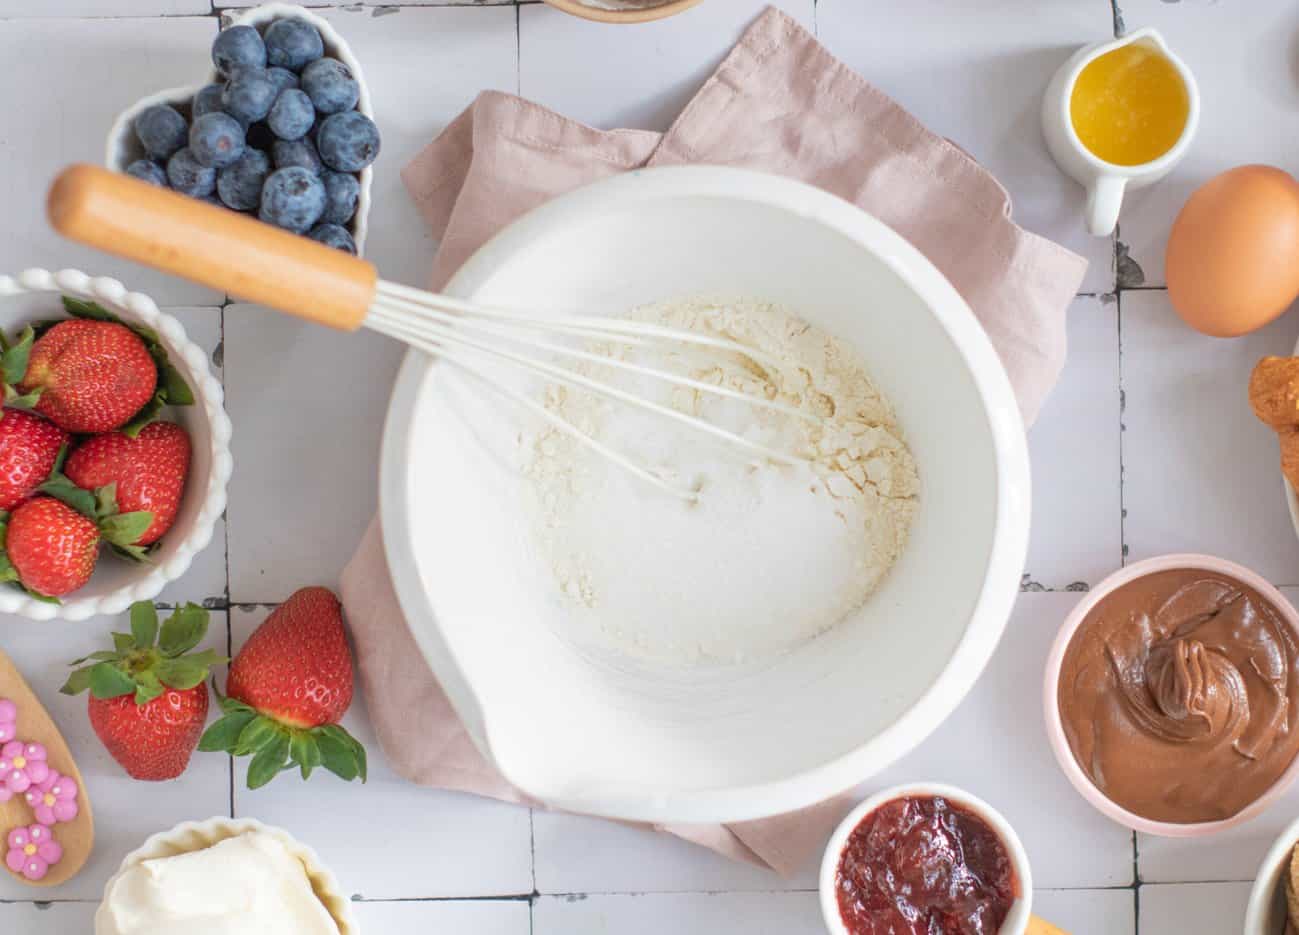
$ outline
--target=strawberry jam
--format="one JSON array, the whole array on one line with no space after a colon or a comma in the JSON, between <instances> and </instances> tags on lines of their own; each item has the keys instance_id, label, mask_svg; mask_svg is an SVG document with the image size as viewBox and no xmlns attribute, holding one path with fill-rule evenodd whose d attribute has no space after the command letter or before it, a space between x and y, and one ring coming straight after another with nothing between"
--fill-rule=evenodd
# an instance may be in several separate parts
<instances>
[{"instance_id":1,"label":"strawberry jam","mask_svg":"<svg viewBox=\"0 0 1299 935\"><path fill-rule=\"evenodd\" d=\"M847 839L836 875L837 902L844 925L852 935L997 935L1016 897L1018 885L1007 848L997 833L979 817L941 797L902 797L888 802L863 818Z\"/></svg>"}]
</instances>

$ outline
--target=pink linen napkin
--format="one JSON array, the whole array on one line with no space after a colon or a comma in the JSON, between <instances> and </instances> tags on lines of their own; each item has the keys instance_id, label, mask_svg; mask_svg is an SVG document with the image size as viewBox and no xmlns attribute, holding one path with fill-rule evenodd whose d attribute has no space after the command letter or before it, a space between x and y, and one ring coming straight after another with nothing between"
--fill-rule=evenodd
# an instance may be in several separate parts
<instances>
[{"instance_id":1,"label":"pink linen napkin","mask_svg":"<svg viewBox=\"0 0 1299 935\"><path fill-rule=\"evenodd\" d=\"M997 181L960 149L925 129L917 120L827 52L812 36L780 11L769 9L759 17L667 133L592 129L515 96L486 91L405 168L402 179L440 243L429 286L439 290L466 258L503 226L550 198L606 176L643 166L703 163L763 170L804 180L861 206L909 239L943 272L968 302L990 335L1012 380L1026 424L1031 422L1060 373L1065 358L1065 313L1085 273L1085 260L1011 222L1009 196ZM341 590L357 651L363 691L383 752L398 773L419 784L481 794L512 802L526 801L478 752L418 651L393 592L376 517L342 577ZM675 826L660 828L730 856L792 875L816 851L851 804L843 797L797 813L724 826Z\"/></svg>"}]
</instances>

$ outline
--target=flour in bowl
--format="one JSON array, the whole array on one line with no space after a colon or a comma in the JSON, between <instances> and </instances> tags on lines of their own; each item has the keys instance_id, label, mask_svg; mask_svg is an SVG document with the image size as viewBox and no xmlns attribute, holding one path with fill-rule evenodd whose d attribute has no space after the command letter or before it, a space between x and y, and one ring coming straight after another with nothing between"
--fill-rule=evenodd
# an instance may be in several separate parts
<instances>
[{"instance_id":1,"label":"flour in bowl","mask_svg":"<svg viewBox=\"0 0 1299 935\"><path fill-rule=\"evenodd\" d=\"M694 299L639 307L628 317L728 339L765 355L776 364L760 364L738 353L670 346L591 345L596 352L765 396L821 418L818 423L592 364L585 372L783 451L805 455L808 462L792 466L773 462L666 420L582 390L552 385L545 390L546 408L678 486L700 491L697 503L675 499L606 460L563 432L550 427L525 437L524 463L537 545L560 587L572 636L590 645L672 664L752 661L773 657L831 628L864 603L903 550L918 501L918 471L888 402L876 388L856 354L845 343L778 306L754 300L729 301Z\"/></svg>"}]
</instances>

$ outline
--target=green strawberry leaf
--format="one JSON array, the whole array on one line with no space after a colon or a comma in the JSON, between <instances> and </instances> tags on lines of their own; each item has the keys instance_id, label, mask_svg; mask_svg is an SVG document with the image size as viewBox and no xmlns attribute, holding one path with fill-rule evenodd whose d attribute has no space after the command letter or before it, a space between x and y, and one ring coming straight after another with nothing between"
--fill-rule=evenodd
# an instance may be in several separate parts
<instances>
[{"instance_id":1,"label":"green strawberry leaf","mask_svg":"<svg viewBox=\"0 0 1299 935\"><path fill-rule=\"evenodd\" d=\"M257 713L254 709L242 702L227 696L220 696L218 692L218 702L223 711L227 714L244 713L250 713L255 715Z\"/></svg>"},{"instance_id":2,"label":"green strawberry leaf","mask_svg":"<svg viewBox=\"0 0 1299 935\"><path fill-rule=\"evenodd\" d=\"M4 386L4 396L3 405L8 408L30 411L35 407L42 393L42 388L38 387L25 394L20 394L7 382Z\"/></svg>"},{"instance_id":3,"label":"green strawberry leaf","mask_svg":"<svg viewBox=\"0 0 1299 935\"><path fill-rule=\"evenodd\" d=\"M256 789L267 784L284 768L289 751L290 743L289 737L284 732L277 732L271 740L259 749L249 765L247 776L248 789Z\"/></svg>"},{"instance_id":4,"label":"green strawberry leaf","mask_svg":"<svg viewBox=\"0 0 1299 935\"><path fill-rule=\"evenodd\" d=\"M187 652L201 642L207 631L209 623L209 613L202 607L192 603L188 603L174 611L161 628L159 647L164 657L173 658Z\"/></svg>"},{"instance_id":5,"label":"green strawberry leaf","mask_svg":"<svg viewBox=\"0 0 1299 935\"><path fill-rule=\"evenodd\" d=\"M259 750L277 736L281 736L281 731L274 721L264 716L258 715L240 733L232 752L236 756L243 756Z\"/></svg>"},{"instance_id":6,"label":"green strawberry leaf","mask_svg":"<svg viewBox=\"0 0 1299 935\"><path fill-rule=\"evenodd\" d=\"M21 382L26 373L31 350L35 337L33 328L29 325L22 332L18 343L6 347L0 357L0 370L3 374L4 383L16 385Z\"/></svg>"},{"instance_id":7,"label":"green strawberry leaf","mask_svg":"<svg viewBox=\"0 0 1299 935\"><path fill-rule=\"evenodd\" d=\"M167 404L181 406L194 404L195 400L192 390L178 369L165 360L165 356L159 367L159 382Z\"/></svg>"},{"instance_id":8,"label":"green strawberry leaf","mask_svg":"<svg viewBox=\"0 0 1299 935\"><path fill-rule=\"evenodd\" d=\"M112 632L112 637L115 649L119 653L125 653L135 648L134 638L131 634L116 632Z\"/></svg>"},{"instance_id":9,"label":"green strawberry leaf","mask_svg":"<svg viewBox=\"0 0 1299 935\"><path fill-rule=\"evenodd\" d=\"M157 611L151 601L137 601L130 606L130 621L132 636L136 647L141 649L150 648L155 644L157 638L159 626Z\"/></svg>"},{"instance_id":10,"label":"green strawberry leaf","mask_svg":"<svg viewBox=\"0 0 1299 935\"><path fill-rule=\"evenodd\" d=\"M318 744L310 731L296 731L291 735L289 753L290 761L300 767L301 775L304 780L309 778L314 768L321 764L322 756Z\"/></svg>"},{"instance_id":11,"label":"green strawberry leaf","mask_svg":"<svg viewBox=\"0 0 1299 935\"><path fill-rule=\"evenodd\" d=\"M67 296L62 296L62 302L65 310L71 317L119 323L123 323L120 318L94 302Z\"/></svg>"},{"instance_id":12,"label":"green strawberry leaf","mask_svg":"<svg viewBox=\"0 0 1299 935\"><path fill-rule=\"evenodd\" d=\"M315 733L324 767L346 781L351 781L360 777L364 783L366 776L366 757L364 749L345 729L338 725L326 725L316 729Z\"/></svg>"},{"instance_id":13,"label":"green strawberry leaf","mask_svg":"<svg viewBox=\"0 0 1299 935\"><path fill-rule=\"evenodd\" d=\"M64 685L60 688L60 692L67 695L74 695L82 693L89 689L91 685L92 672L95 666L85 666L74 671L68 678Z\"/></svg>"},{"instance_id":14,"label":"green strawberry leaf","mask_svg":"<svg viewBox=\"0 0 1299 935\"><path fill-rule=\"evenodd\" d=\"M157 419L167 402L159 391L153 396L120 431L128 437L136 438L144 427Z\"/></svg>"},{"instance_id":15,"label":"green strawberry leaf","mask_svg":"<svg viewBox=\"0 0 1299 935\"><path fill-rule=\"evenodd\" d=\"M203 752L229 752L234 748L242 732L257 715L252 709L245 711L238 711L226 714L211 725L200 738L198 749Z\"/></svg>"},{"instance_id":16,"label":"green strawberry leaf","mask_svg":"<svg viewBox=\"0 0 1299 935\"><path fill-rule=\"evenodd\" d=\"M116 498L116 481L94 490L96 517L101 518L119 513Z\"/></svg>"},{"instance_id":17,"label":"green strawberry leaf","mask_svg":"<svg viewBox=\"0 0 1299 935\"><path fill-rule=\"evenodd\" d=\"M58 598L53 596L43 594L21 583L21 581L17 581L18 587L31 598L41 602L56 605L60 605L62 601Z\"/></svg>"},{"instance_id":18,"label":"green strawberry leaf","mask_svg":"<svg viewBox=\"0 0 1299 935\"><path fill-rule=\"evenodd\" d=\"M127 561L139 564L154 564L150 558L151 548L134 545L123 546L115 543L109 543L109 547L114 554Z\"/></svg>"},{"instance_id":19,"label":"green strawberry leaf","mask_svg":"<svg viewBox=\"0 0 1299 935\"><path fill-rule=\"evenodd\" d=\"M187 690L201 684L207 677L208 667L189 658L183 657L174 659L162 659L157 666L157 676L166 686L179 691Z\"/></svg>"},{"instance_id":20,"label":"green strawberry leaf","mask_svg":"<svg viewBox=\"0 0 1299 935\"><path fill-rule=\"evenodd\" d=\"M165 692L165 687L161 682L158 674L150 670L144 670L135 675L135 704L144 705L161 696Z\"/></svg>"},{"instance_id":21,"label":"green strawberry leaf","mask_svg":"<svg viewBox=\"0 0 1299 935\"><path fill-rule=\"evenodd\" d=\"M136 686L134 681L124 672L116 666L107 662L100 662L91 668L90 677L90 687L92 695L99 699L106 699L134 693Z\"/></svg>"},{"instance_id":22,"label":"green strawberry leaf","mask_svg":"<svg viewBox=\"0 0 1299 935\"><path fill-rule=\"evenodd\" d=\"M77 486L65 476L60 473L54 474L37 488L39 492L54 497L84 516L93 520L98 518L96 514L96 498L91 492Z\"/></svg>"},{"instance_id":23,"label":"green strawberry leaf","mask_svg":"<svg viewBox=\"0 0 1299 935\"><path fill-rule=\"evenodd\" d=\"M0 554L0 583L18 583L18 574L16 569L12 564L7 555Z\"/></svg>"},{"instance_id":24,"label":"green strawberry leaf","mask_svg":"<svg viewBox=\"0 0 1299 935\"><path fill-rule=\"evenodd\" d=\"M110 651L98 651L85 656L68 663L72 666L79 666L89 661L119 661L121 657L121 653Z\"/></svg>"},{"instance_id":25,"label":"green strawberry leaf","mask_svg":"<svg viewBox=\"0 0 1299 935\"><path fill-rule=\"evenodd\" d=\"M70 452L70 446L68 442L64 442L61 446L56 456L56 459L51 470L49 477L62 476L63 469L67 457Z\"/></svg>"},{"instance_id":26,"label":"green strawberry leaf","mask_svg":"<svg viewBox=\"0 0 1299 935\"><path fill-rule=\"evenodd\" d=\"M153 522L154 514L149 511L137 511L128 513L122 513L102 518L99 522L99 529L104 538L112 544L125 547L136 545L137 541L148 529Z\"/></svg>"}]
</instances>

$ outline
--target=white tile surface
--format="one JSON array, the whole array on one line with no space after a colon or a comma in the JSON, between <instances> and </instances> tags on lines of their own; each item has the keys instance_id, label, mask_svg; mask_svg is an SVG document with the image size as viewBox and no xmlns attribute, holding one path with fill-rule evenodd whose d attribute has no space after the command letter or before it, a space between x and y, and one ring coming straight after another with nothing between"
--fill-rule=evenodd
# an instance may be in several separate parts
<instances>
[{"instance_id":1,"label":"white tile surface","mask_svg":"<svg viewBox=\"0 0 1299 935\"><path fill-rule=\"evenodd\" d=\"M722 3L710 2L670 18L628 29L612 29L607 25L577 20L543 4L520 7L520 88L523 95L576 120L607 129L619 127L665 130L720 62L749 23L768 5L768 0L728 0ZM812 0L778 0L774 3L811 28L814 19ZM597 80L593 69L574 65L591 59L597 49L599 57L608 63L609 72Z\"/></svg>"},{"instance_id":2,"label":"white tile surface","mask_svg":"<svg viewBox=\"0 0 1299 935\"><path fill-rule=\"evenodd\" d=\"M1068 329L1069 353L1062 379L1052 392L1029 435L1033 490L1033 519L1026 573L1030 586L1057 589L1097 583L1121 564L1121 532L1119 423L1117 303L1111 298L1079 297L1069 310ZM1071 548L1060 549L1060 531L1067 529Z\"/></svg>"},{"instance_id":3,"label":"white tile surface","mask_svg":"<svg viewBox=\"0 0 1299 935\"><path fill-rule=\"evenodd\" d=\"M1298 326L1293 318L1283 318L1253 335L1230 340L1205 337L1185 326L1172 310L1163 291L1124 292L1121 299L1122 376L1125 399L1123 450L1126 542L1130 561L1175 551L1205 552L1238 561L1278 584L1299 584L1299 544L1285 508L1276 435L1252 416L1247 397L1248 378L1255 363L1264 354L1290 354Z\"/></svg>"},{"instance_id":4,"label":"white tile surface","mask_svg":"<svg viewBox=\"0 0 1299 935\"><path fill-rule=\"evenodd\" d=\"M529 904L524 901L477 901L471 902L423 901L419 902L358 902L354 904L356 919L362 931L386 935L429 935L434 932L449 935L530 935Z\"/></svg>"},{"instance_id":5,"label":"white tile surface","mask_svg":"<svg viewBox=\"0 0 1299 935\"><path fill-rule=\"evenodd\" d=\"M57 692L71 670L67 662L97 650L111 648L110 631L129 629L125 616L119 618L101 617L78 623L55 622L35 623L12 617L0 617L3 650L11 657L61 729L82 772L95 815L95 849L83 870L65 885L41 891L41 899L100 899L105 883L125 855L140 845L148 836L183 821L230 814L230 759L223 754L195 753L186 772L179 779L161 783L143 783L131 780L106 751L89 725L86 695L68 697ZM203 646L225 654L227 645L227 618L222 610L211 613L208 637ZM32 890L16 882L7 874L0 874L0 899L33 899ZM217 707L213 699L209 719L214 719Z\"/></svg>"},{"instance_id":6,"label":"white tile surface","mask_svg":"<svg viewBox=\"0 0 1299 935\"><path fill-rule=\"evenodd\" d=\"M1038 890L1034 894L1032 909L1034 914L1075 935L1136 935L1134 912L1134 891L1129 889L1055 890Z\"/></svg>"},{"instance_id":7,"label":"white tile surface","mask_svg":"<svg viewBox=\"0 0 1299 935\"><path fill-rule=\"evenodd\" d=\"M5 904L0 902L0 930L26 935L67 935L74 932L89 932L93 930L93 916L97 905L90 903L71 903L60 902L36 904L28 903Z\"/></svg>"},{"instance_id":8,"label":"white tile surface","mask_svg":"<svg viewBox=\"0 0 1299 935\"><path fill-rule=\"evenodd\" d=\"M1042 674L1048 650L1064 617L1082 596L1067 592L1039 593L1022 593L992 661L968 697L940 728L915 751L864 785L868 793L902 782L931 781L952 783L973 792L1001 811L1020 836L1031 860L1036 888L1122 886L1133 882L1131 833L1101 817L1075 793L1058 768L1046 740L1042 709ZM1069 846L1061 847L1060 828L1069 828Z\"/></svg>"},{"instance_id":9,"label":"white tile surface","mask_svg":"<svg viewBox=\"0 0 1299 935\"><path fill-rule=\"evenodd\" d=\"M15 18L92 17L103 18L200 15L211 13L210 0L36 0L0 0L0 19Z\"/></svg>"},{"instance_id":10,"label":"white tile surface","mask_svg":"<svg viewBox=\"0 0 1299 935\"><path fill-rule=\"evenodd\" d=\"M135 19L0 20L0 64L7 79L0 82L0 112L5 115L4 131L0 132L0 203L11 220L0 228L0 255L6 273L38 265L50 268L76 267L92 274L112 275L164 305L219 304L220 297L208 290L63 241L44 221L44 196L56 171L73 162L103 163L107 132L117 113L153 91L200 82L204 75L217 22L211 17L154 17Z\"/></svg>"},{"instance_id":11,"label":"white tile surface","mask_svg":"<svg viewBox=\"0 0 1299 935\"><path fill-rule=\"evenodd\" d=\"M360 693L342 724L368 749L369 782L345 783L322 769L305 785L296 773L284 773L256 792L246 789L247 757L235 763L235 814L284 827L315 848L338 877L347 893L372 899L417 898L529 894L532 890L529 812L524 808L454 793L423 789L400 779L388 768L366 719ZM232 641L236 651L268 613L264 608L231 610Z\"/></svg>"},{"instance_id":12,"label":"white tile surface","mask_svg":"<svg viewBox=\"0 0 1299 935\"><path fill-rule=\"evenodd\" d=\"M225 372L228 411L236 428L232 448L238 467L232 477L227 515L230 552L230 592L234 602L277 602L307 584L333 584L376 509L378 449L390 388L404 348L373 332L339 333L254 306L232 305L225 311Z\"/></svg>"},{"instance_id":13,"label":"white tile surface","mask_svg":"<svg viewBox=\"0 0 1299 935\"><path fill-rule=\"evenodd\" d=\"M930 130L952 139L990 170L1013 196L1015 218L1026 228L1056 240L1089 259L1090 266L1081 291L1101 293L1114 289L1112 240L1088 236L1082 226L1083 190L1059 172L1045 149L1039 119L1041 95L1051 75L1078 45L1112 36L1112 15L1109 0L1076 0L1036 5L1030 15L1018 0L984 0L978 3L926 0L890 5L885 15L878 5L852 0L819 0L816 13L820 39L835 53L920 118Z\"/></svg>"},{"instance_id":14,"label":"white tile surface","mask_svg":"<svg viewBox=\"0 0 1299 935\"><path fill-rule=\"evenodd\" d=\"M659 935L670 932L674 935L823 935L824 929L816 893L796 893L624 895L560 896L538 898L533 911L533 935Z\"/></svg>"},{"instance_id":15,"label":"white tile surface","mask_svg":"<svg viewBox=\"0 0 1299 935\"><path fill-rule=\"evenodd\" d=\"M811 860L795 878L784 880L775 873L723 858L713 852L668 835L583 816L566 815L539 811L534 816L534 831L537 890L542 893L611 893L763 891L816 888L817 860Z\"/></svg>"},{"instance_id":16,"label":"white tile surface","mask_svg":"<svg viewBox=\"0 0 1299 935\"><path fill-rule=\"evenodd\" d=\"M1139 930L1142 935L1215 935L1239 932L1251 883L1203 883L1142 886L1139 895Z\"/></svg>"},{"instance_id":17,"label":"white tile surface","mask_svg":"<svg viewBox=\"0 0 1299 935\"><path fill-rule=\"evenodd\" d=\"M1299 33L1299 6L1288 0L1252 0L1245 16L1235 5L1207 0L1186 0L1171 5L1163 0L1121 0L1123 18L1129 31L1149 25L1157 28L1196 76L1203 102L1200 131L1184 162L1166 179L1153 187L1128 194L1120 224L1120 235L1143 270L1148 284L1162 285L1164 248L1170 224L1191 192L1210 177L1233 166L1252 163L1272 164L1292 171L1296 170L1294 116L1299 107L1299 82L1295 78L1295 35Z\"/></svg>"}]
</instances>

